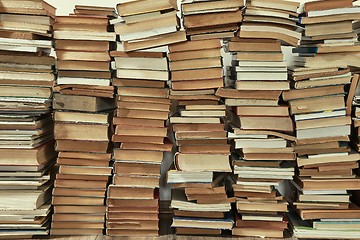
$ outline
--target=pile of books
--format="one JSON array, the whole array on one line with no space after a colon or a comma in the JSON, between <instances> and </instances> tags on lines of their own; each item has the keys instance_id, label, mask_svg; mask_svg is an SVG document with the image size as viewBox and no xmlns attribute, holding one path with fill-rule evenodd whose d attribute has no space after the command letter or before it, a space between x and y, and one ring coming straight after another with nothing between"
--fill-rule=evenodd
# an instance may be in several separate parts
<instances>
[{"instance_id":1,"label":"pile of books","mask_svg":"<svg viewBox=\"0 0 360 240\"><path fill-rule=\"evenodd\" d=\"M275 40L253 39L244 39L240 38L230 40L226 47L226 51L232 53L232 66L228 68L229 76L229 84L235 88L219 88L216 95L225 99L225 103L231 110L228 114L231 130L228 134L228 138L233 144L232 158L236 182L233 186L234 195L237 199L236 206L238 214L236 222L236 226L233 230L233 235L246 236L283 237L287 225L284 214L287 210L288 204L283 195L279 191L285 180L291 180L294 174L294 165L295 155L291 144L296 138L292 136L293 128L293 123L287 106L279 102L282 91L291 88L287 78L287 69L283 59L280 42Z\"/></svg>"},{"instance_id":2,"label":"pile of books","mask_svg":"<svg viewBox=\"0 0 360 240\"><path fill-rule=\"evenodd\" d=\"M352 28L352 21L359 18L359 14L352 14L360 10L352 5L352 1L337 1L337 5L330 1L319 1L305 4L304 13L305 17L300 20L305 26L301 45L293 51L300 54L295 60L295 67L290 71L293 89L283 94L284 99L290 103L291 112L295 119L297 140L295 148L298 155L297 160L298 171L293 183L297 190L298 195L294 204L297 214L291 215L295 236L302 238L359 238L360 231L351 228L351 224L359 221L359 208L350 197L350 190L360 190L360 180L353 170L358 168L359 154L351 150L348 143L351 130L351 105L358 79L352 76L348 65L357 67L358 63L351 56L357 54L358 49L356 35ZM353 83L350 89L344 88L352 79ZM349 101L345 102L344 95L349 95Z\"/></svg>"},{"instance_id":3,"label":"pile of books","mask_svg":"<svg viewBox=\"0 0 360 240\"><path fill-rule=\"evenodd\" d=\"M116 144L113 155L114 163L113 183L109 186L107 204L107 236L147 236L159 236L159 191L161 166L166 152L171 152L172 144L167 138L167 131L166 122L168 118L170 109L169 91L167 84L169 77L168 62L165 53L152 51L142 52L127 52L115 51L110 54L115 58L116 69L118 78L114 79L114 84L117 88L117 111L112 123L116 126L112 141Z\"/></svg>"},{"instance_id":4,"label":"pile of books","mask_svg":"<svg viewBox=\"0 0 360 240\"><path fill-rule=\"evenodd\" d=\"M355 75L352 81L352 85L355 90L353 93L353 95L349 95L347 104L351 103L349 102L352 96L352 101L351 115L352 117L352 126L351 139L352 147L358 151L359 153L360 151L360 101L360 86L357 81L358 77L359 76ZM349 109L349 106L347 106L347 109Z\"/></svg>"},{"instance_id":5,"label":"pile of books","mask_svg":"<svg viewBox=\"0 0 360 240\"><path fill-rule=\"evenodd\" d=\"M50 229L51 209L51 194L53 183L51 176L51 170L56 158L56 153L54 149L53 132L53 121L50 113L51 107L52 88L55 79L54 72L55 58L48 56L53 46L52 37L52 25L56 9L42 1L38 1L27 8L22 3L15 1L0 1L1 24L0 29L0 216L1 220L0 227L0 238L30 238L34 235L47 235Z\"/></svg>"},{"instance_id":6,"label":"pile of books","mask_svg":"<svg viewBox=\"0 0 360 240\"><path fill-rule=\"evenodd\" d=\"M56 149L59 153L57 161L58 168L53 195L54 215L53 213L51 235L100 235L104 234L106 209L105 204L106 190L111 172L110 161L111 155L110 148L111 122L114 105L114 89L111 85L111 75L110 66L111 60L109 52L111 44L116 38L115 33L109 31L109 19L113 18L114 8L102 8L87 6L76 6L74 13L69 16L56 17L55 25L56 53L58 60L57 64L59 77L54 88L57 93L54 96L54 110Z\"/></svg>"},{"instance_id":7,"label":"pile of books","mask_svg":"<svg viewBox=\"0 0 360 240\"><path fill-rule=\"evenodd\" d=\"M301 33L295 30L299 29L298 25L297 27L298 15L297 11L300 5L300 3L296 1L274 0L246 0L246 8L243 21L239 35L242 38L276 39L281 40L284 45L297 46L301 37Z\"/></svg>"},{"instance_id":8,"label":"pile of books","mask_svg":"<svg viewBox=\"0 0 360 240\"><path fill-rule=\"evenodd\" d=\"M216 38L218 39L234 37L236 32L239 30L239 26L242 20L242 9L244 6L244 1L240 0L209 0L205 1L183 0L181 4L182 12L182 18L186 33L189 36L191 40L196 40Z\"/></svg>"},{"instance_id":9,"label":"pile of books","mask_svg":"<svg viewBox=\"0 0 360 240\"><path fill-rule=\"evenodd\" d=\"M168 183L172 185L173 190L171 206L174 210L174 215L172 227L176 228L176 234L199 235L220 235L223 230L230 230L233 226L233 221L229 213L231 209L231 203L234 199L228 197L226 188L227 176L219 173L232 172L229 162L230 147L227 142L225 127L225 106L220 104L219 98L215 96L215 90L223 85L222 70L221 45L218 39L212 40L201 40L175 44L169 46L169 54L171 74L171 87L170 98L177 107L176 113L170 119L175 136L176 146L178 147L174 162L176 170L168 171Z\"/></svg>"},{"instance_id":10,"label":"pile of books","mask_svg":"<svg viewBox=\"0 0 360 240\"><path fill-rule=\"evenodd\" d=\"M163 46L173 43L181 42L186 40L186 35L184 31L180 31L180 22L177 13L177 1L171 0L146 0L126 1L122 0L117 6L117 10L120 18L113 22L115 25L115 31L119 36L125 51L132 51Z\"/></svg>"}]
</instances>

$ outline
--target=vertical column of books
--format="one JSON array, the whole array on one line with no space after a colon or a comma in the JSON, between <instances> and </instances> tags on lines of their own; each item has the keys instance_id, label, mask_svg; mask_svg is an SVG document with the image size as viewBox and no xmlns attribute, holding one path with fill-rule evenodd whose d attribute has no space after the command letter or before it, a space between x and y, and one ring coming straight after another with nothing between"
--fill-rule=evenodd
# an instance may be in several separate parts
<instances>
[{"instance_id":1,"label":"vertical column of books","mask_svg":"<svg viewBox=\"0 0 360 240\"><path fill-rule=\"evenodd\" d=\"M165 84L169 77L167 58L165 54L160 52L135 52L131 53L119 52L112 52L115 59L118 78L113 81L117 89L117 112L113 122L116 127L113 140L117 145L113 152L114 166L113 181L108 190L107 209L107 235L112 236L158 236L159 226L159 185L161 165L165 151L171 151L173 145L166 141L167 131L166 123L170 109L169 90Z\"/></svg>"},{"instance_id":2,"label":"vertical column of books","mask_svg":"<svg viewBox=\"0 0 360 240\"><path fill-rule=\"evenodd\" d=\"M51 117L52 93L52 88L55 78L54 72L55 58L48 56L53 46L52 35L52 25L56 9L41 0L25 8L22 3L11 1L0 1L1 24L0 29L0 174L0 236L7 239L12 238L30 238L34 235L48 235L50 226L51 212L51 192L53 185L51 177L51 170L56 158L56 153L54 149L53 132L53 122Z\"/></svg>"},{"instance_id":3,"label":"vertical column of books","mask_svg":"<svg viewBox=\"0 0 360 240\"><path fill-rule=\"evenodd\" d=\"M229 85L236 89L222 88L217 91L217 96L225 98L225 104L232 110L228 113L231 129L227 137L233 142L232 158L236 182L233 186L234 194L237 198L236 207L238 213L236 219L236 226L233 230L233 235L246 236L283 237L288 227L285 214L288 210L288 204L282 190L285 181L293 179L295 154L291 144L295 139L293 135L293 125L288 106L282 103L280 98L281 92L290 88L288 80L286 63L282 52L281 45L296 45L302 34L296 32L296 11L300 4L287 1L279 1L276 5L269 1L259 1L253 0L248 2L240 32L240 38L233 38L228 42L226 51L232 54L232 65L227 70Z\"/></svg>"},{"instance_id":4,"label":"vertical column of books","mask_svg":"<svg viewBox=\"0 0 360 240\"><path fill-rule=\"evenodd\" d=\"M111 85L110 57L109 50L116 37L115 33L109 31L109 21L115 13L113 8L102 8L87 6L76 6L73 15L56 17L54 36L56 40L56 49L58 73L57 85L54 87L55 129L56 149L59 153L57 161L58 168L53 195L54 214L52 220L51 235L102 235L105 227L105 196L111 170L109 166L111 155L110 147L111 123L114 106L114 89Z\"/></svg>"},{"instance_id":5,"label":"vertical column of books","mask_svg":"<svg viewBox=\"0 0 360 240\"><path fill-rule=\"evenodd\" d=\"M359 190L360 184L358 176L352 171L358 167L359 154L352 151L348 143L351 130L351 120L350 111L346 112L346 102L344 97L349 91L344 86L350 83L352 78L349 66L359 66L357 58L352 57L358 55L357 36L352 27L352 21L359 18L359 8L353 7L351 1L337 1L337 5L327 1L319 1L305 4L304 16L301 21L305 28L301 43L294 51L300 55L295 60L295 65L291 72L293 90L283 94L284 99L288 101L291 107L291 113L295 119L297 140L295 147L297 154L297 174L293 183L297 190L297 198L293 205L296 210L290 217L295 236L302 238L354 238L359 237L359 231L351 225L359 221L360 214L359 207L350 199L350 190Z\"/></svg>"},{"instance_id":6,"label":"vertical column of books","mask_svg":"<svg viewBox=\"0 0 360 240\"><path fill-rule=\"evenodd\" d=\"M117 89L117 110L114 118L115 132L113 136L113 141L116 145L113 153L114 167L112 184L109 186L107 204L107 236L159 236L159 192L161 168L165 153L172 151L172 145L167 138L167 129L166 122L169 116L170 106L168 82L169 76L168 62L166 56L167 44L186 40L185 32L179 30L179 21L177 14L175 2L162 0L144 0L119 3L117 9L120 17L112 21L116 33L121 41L117 43L117 51L111 52L115 59L113 66L117 72L117 78L113 81Z\"/></svg>"},{"instance_id":7,"label":"vertical column of books","mask_svg":"<svg viewBox=\"0 0 360 240\"><path fill-rule=\"evenodd\" d=\"M225 114L225 106L220 103L219 98L215 96L215 90L223 86L222 69L221 44L219 39L192 41L170 45L168 54L170 62L171 78L171 85L170 98L178 107L175 115L170 118L177 148L174 161L175 169L168 172L168 182L173 187L171 206L174 210L174 215L172 225L176 230L176 234L195 235L221 235L223 230L231 230L233 226L233 220L231 214L231 203L235 199L227 197L227 189L225 185L227 180L227 173L232 172L229 161L230 148L227 143L224 118Z\"/></svg>"},{"instance_id":8,"label":"vertical column of books","mask_svg":"<svg viewBox=\"0 0 360 240\"><path fill-rule=\"evenodd\" d=\"M287 79L287 70L279 42L275 40L243 39L231 39L227 47L233 58L232 65L229 69L234 89L228 88L222 88L217 91L216 95L225 98L225 103L230 109L228 116L230 123L230 131L228 135L229 140L233 143L232 160L236 182L233 186L234 194L237 198L236 207L238 213L236 219L236 226L233 230L233 235L242 236L252 236L283 237L284 230L288 229L284 214L287 210L288 204L282 193L278 190L285 180L292 180L294 173L294 165L295 155L291 143L296 139L292 136L293 130L293 123L289 113L289 107L279 102L282 91L291 88Z\"/></svg>"},{"instance_id":9,"label":"vertical column of books","mask_svg":"<svg viewBox=\"0 0 360 240\"><path fill-rule=\"evenodd\" d=\"M185 0L181 2L183 24L186 30L186 34L190 37L191 40L203 40L216 38L218 39L234 37L239 28L239 24L242 20L242 13L241 8L244 7L244 1L240 0L223 0L219 1L217 0L199 1Z\"/></svg>"}]
</instances>

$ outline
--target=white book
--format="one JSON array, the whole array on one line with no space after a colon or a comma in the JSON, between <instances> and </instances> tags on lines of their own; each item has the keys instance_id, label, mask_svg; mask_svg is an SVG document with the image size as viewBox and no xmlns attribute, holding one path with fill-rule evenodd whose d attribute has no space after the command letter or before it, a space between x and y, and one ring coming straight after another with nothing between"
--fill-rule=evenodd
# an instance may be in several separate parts
<instances>
[{"instance_id":1,"label":"white book","mask_svg":"<svg viewBox=\"0 0 360 240\"><path fill-rule=\"evenodd\" d=\"M343 126L339 126L327 127L317 128L307 129L297 130L297 138L300 139L319 138L331 137L342 136L347 136L351 134L351 126L349 125L345 125Z\"/></svg>"},{"instance_id":2,"label":"white book","mask_svg":"<svg viewBox=\"0 0 360 240\"><path fill-rule=\"evenodd\" d=\"M358 219L320 219L321 222L360 222L360 220Z\"/></svg>"},{"instance_id":3,"label":"white book","mask_svg":"<svg viewBox=\"0 0 360 240\"><path fill-rule=\"evenodd\" d=\"M360 13L360 7L353 7L349 8L340 8L324 10L314 11L310 11L306 14L308 14L308 17L316 17L327 16L345 14L351 14Z\"/></svg>"},{"instance_id":4,"label":"white book","mask_svg":"<svg viewBox=\"0 0 360 240\"><path fill-rule=\"evenodd\" d=\"M4 45L0 44L0 50L5 51L23 52L28 52L35 53L41 51L41 49L33 46L16 46ZM43 50L46 51L46 49Z\"/></svg>"},{"instance_id":5,"label":"white book","mask_svg":"<svg viewBox=\"0 0 360 240\"><path fill-rule=\"evenodd\" d=\"M85 85L102 86L110 86L110 80L108 79L87 78L81 78L63 77L59 77L57 80L57 84L60 85L68 85L66 84L73 85Z\"/></svg>"},{"instance_id":6,"label":"white book","mask_svg":"<svg viewBox=\"0 0 360 240\"><path fill-rule=\"evenodd\" d=\"M25 46L29 46L45 48L52 48L52 41L46 40L34 40L20 39L4 38L0 38L0 44L3 45L19 46L20 47Z\"/></svg>"},{"instance_id":7,"label":"white book","mask_svg":"<svg viewBox=\"0 0 360 240\"><path fill-rule=\"evenodd\" d=\"M239 181L239 180L235 183L237 184L247 186L278 186L281 184L278 182L265 182L267 181L261 182L249 182Z\"/></svg>"},{"instance_id":8,"label":"white book","mask_svg":"<svg viewBox=\"0 0 360 240\"><path fill-rule=\"evenodd\" d=\"M169 72L167 71L162 71L142 70L138 70L134 71L134 69L123 69L117 68L117 77L120 78L140 79L158 80L161 81L168 81L169 79Z\"/></svg>"},{"instance_id":9,"label":"white book","mask_svg":"<svg viewBox=\"0 0 360 240\"><path fill-rule=\"evenodd\" d=\"M345 190L302 190L302 193L305 195L342 195L347 194L347 191Z\"/></svg>"},{"instance_id":10,"label":"white book","mask_svg":"<svg viewBox=\"0 0 360 240\"><path fill-rule=\"evenodd\" d=\"M262 67L250 66L252 67L246 66L237 66L236 68L235 66L235 71L238 72L252 72L256 73L261 72L283 72L287 73L287 68L285 67Z\"/></svg>"},{"instance_id":11,"label":"white book","mask_svg":"<svg viewBox=\"0 0 360 240\"><path fill-rule=\"evenodd\" d=\"M193 173L195 172L174 171L169 171L168 174L167 181L169 184L174 183L196 182L201 183L211 183L213 178L213 173L211 172L199 172Z\"/></svg>"},{"instance_id":12,"label":"white book","mask_svg":"<svg viewBox=\"0 0 360 240\"><path fill-rule=\"evenodd\" d=\"M126 69L138 69L151 70L168 71L168 63L166 58L151 58L131 57L132 58L126 57L115 57L115 61L116 65L117 68Z\"/></svg>"},{"instance_id":13,"label":"white book","mask_svg":"<svg viewBox=\"0 0 360 240\"><path fill-rule=\"evenodd\" d=\"M316 113L303 114L295 115L294 116L295 121L307 120L324 118L337 117L342 116L346 116L346 110L341 110L341 109L339 110L327 111Z\"/></svg>"},{"instance_id":14,"label":"white book","mask_svg":"<svg viewBox=\"0 0 360 240\"><path fill-rule=\"evenodd\" d=\"M123 42L117 42L117 51L124 52L125 50L125 48Z\"/></svg>"},{"instance_id":15,"label":"white book","mask_svg":"<svg viewBox=\"0 0 360 240\"><path fill-rule=\"evenodd\" d=\"M235 147L236 149L247 148L286 148L287 144L287 141L284 139L235 139Z\"/></svg>"},{"instance_id":16,"label":"white book","mask_svg":"<svg viewBox=\"0 0 360 240\"><path fill-rule=\"evenodd\" d=\"M242 81L251 80L272 81L287 81L288 76L287 72L237 72L237 80L244 80Z\"/></svg>"},{"instance_id":17,"label":"white book","mask_svg":"<svg viewBox=\"0 0 360 240\"><path fill-rule=\"evenodd\" d=\"M114 70L118 69L116 67L116 62L115 61L111 61L111 65L110 63L111 67L111 69Z\"/></svg>"},{"instance_id":18,"label":"white book","mask_svg":"<svg viewBox=\"0 0 360 240\"><path fill-rule=\"evenodd\" d=\"M243 139L241 138L248 139L246 138L255 139L267 139L268 137L268 135L252 135L248 134L244 135L238 135L234 133L228 132L228 138L231 139Z\"/></svg>"},{"instance_id":19,"label":"white book","mask_svg":"<svg viewBox=\"0 0 360 240\"><path fill-rule=\"evenodd\" d=\"M308 155L308 157L309 159L329 157L345 156L347 156L350 154L347 152L343 153L330 153L324 154Z\"/></svg>"},{"instance_id":20,"label":"white book","mask_svg":"<svg viewBox=\"0 0 360 240\"><path fill-rule=\"evenodd\" d=\"M295 38L299 40L301 39L302 33L300 32L295 32L295 31L279 27L273 27L267 26L265 29L268 32L274 32L287 35ZM264 31L264 26L259 25L242 25L241 27L241 31L247 31L262 32Z\"/></svg>"},{"instance_id":21,"label":"white book","mask_svg":"<svg viewBox=\"0 0 360 240\"><path fill-rule=\"evenodd\" d=\"M271 173L275 172L287 174L293 174L294 172L294 168L290 168L270 167L256 167L238 166L234 166L234 170L239 171L261 171L260 175L261 174L268 174L270 171Z\"/></svg>"},{"instance_id":22,"label":"white book","mask_svg":"<svg viewBox=\"0 0 360 240\"><path fill-rule=\"evenodd\" d=\"M168 26L166 27L154 29L138 32L131 33L125 34L121 34L120 36L120 40L123 41L129 41L142 39L151 37L155 37L155 36L167 34L177 32L178 28L177 26Z\"/></svg>"},{"instance_id":23,"label":"white book","mask_svg":"<svg viewBox=\"0 0 360 240\"><path fill-rule=\"evenodd\" d=\"M238 174L242 176L240 177L246 178L263 179L277 179L281 180L283 179L292 180L294 174L289 175L285 174L281 175L278 175L272 172L266 175L259 174L259 172L253 171L255 172L250 172L234 171L234 174Z\"/></svg>"},{"instance_id":24,"label":"white book","mask_svg":"<svg viewBox=\"0 0 360 240\"><path fill-rule=\"evenodd\" d=\"M356 43L358 42L357 38L348 38L346 39L330 39L324 40L324 44L331 44L346 43Z\"/></svg>"},{"instance_id":25,"label":"white book","mask_svg":"<svg viewBox=\"0 0 360 240\"><path fill-rule=\"evenodd\" d=\"M120 23L124 23L125 21L123 17L119 16L118 18L114 19L112 19L109 21L111 25L119 24Z\"/></svg>"},{"instance_id":26,"label":"white book","mask_svg":"<svg viewBox=\"0 0 360 240\"><path fill-rule=\"evenodd\" d=\"M272 11L269 9L264 10L251 8L247 8L246 10L246 14L249 15L261 16L278 17L288 19L290 15L288 13L282 12Z\"/></svg>"},{"instance_id":27,"label":"white book","mask_svg":"<svg viewBox=\"0 0 360 240\"><path fill-rule=\"evenodd\" d=\"M74 31L55 31L54 33L54 37L55 39L68 40L87 40L91 39L93 41L110 41L115 42L116 40L116 34L112 32L106 32L102 33L102 32Z\"/></svg>"},{"instance_id":28,"label":"white book","mask_svg":"<svg viewBox=\"0 0 360 240\"><path fill-rule=\"evenodd\" d=\"M167 45L163 46L152 48L140 50L137 51L141 52L160 52L167 53L169 49Z\"/></svg>"},{"instance_id":29,"label":"white book","mask_svg":"<svg viewBox=\"0 0 360 240\"><path fill-rule=\"evenodd\" d=\"M279 67L286 68L286 63L284 62L265 62L258 61L260 62L252 61L238 61L234 60L236 61L232 61L232 65L234 66L245 67Z\"/></svg>"},{"instance_id":30,"label":"white book","mask_svg":"<svg viewBox=\"0 0 360 240\"><path fill-rule=\"evenodd\" d=\"M184 11L182 12L185 16L197 14L213 13L226 12L235 11L239 10L239 7L236 7L232 8L224 8L214 9L210 9L195 11Z\"/></svg>"},{"instance_id":31,"label":"white book","mask_svg":"<svg viewBox=\"0 0 360 240\"><path fill-rule=\"evenodd\" d=\"M273 221L282 222L283 220L283 216L281 215L279 216L275 215L266 215L268 216L262 215L254 215L242 214L242 220L249 221L253 220L254 221L260 220L261 221Z\"/></svg>"}]
</instances>

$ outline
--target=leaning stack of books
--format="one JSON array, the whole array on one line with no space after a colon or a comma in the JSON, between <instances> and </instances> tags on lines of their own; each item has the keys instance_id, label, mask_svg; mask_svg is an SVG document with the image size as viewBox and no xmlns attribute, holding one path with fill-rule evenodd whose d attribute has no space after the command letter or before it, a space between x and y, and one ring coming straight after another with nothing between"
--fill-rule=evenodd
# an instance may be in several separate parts
<instances>
[{"instance_id":1,"label":"leaning stack of books","mask_svg":"<svg viewBox=\"0 0 360 240\"><path fill-rule=\"evenodd\" d=\"M298 154L297 161L298 171L293 183L299 193L294 204L298 214L291 215L295 236L302 238L339 238L359 237L360 231L351 228L351 224L360 220L359 208L350 198L350 190L360 190L360 180L353 170L357 168L360 155L352 151L348 143L351 130L351 101L353 97L349 97L350 102L346 103L344 99L346 94L354 96L355 86L349 91L344 87L351 82L352 77L348 66L359 66L358 61L351 57L356 55L358 51L356 36L352 28L352 22L360 17L357 13L360 9L352 6L352 1L319 1L305 4L304 16L301 20L305 27L301 45L293 51L300 54L295 60L295 67L291 72L293 89L283 95L284 99L290 102L291 112L295 119L297 140L295 149ZM352 81L359 81L354 77ZM310 225L307 221L313 221Z\"/></svg>"},{"instance_id":2,"label":"leaning stack of books","mask_svg":"<svg viewBox=\"0 0 360 240\"><path fill-rule=\"evenodd\" d=\"M175 209L172 227L176 228L177 234L200 235L220 235L223 230L230 230L233 226L233 221L229 213L231 209L231 203L234 199L228 197L226 185L227 179L226 174L217 174L224 172L232 172L229 162L230 147L227 142L225 127L225 106L220 104L219 98L215 96L216 89L223 86L222 70L221 45L218 39L212 40L201 40L175 44L169 46L169 54L171 74L171 87L170 98L177 107L175 115L170 118L178 149L174 161L176 170L171 170L168 174L168 181L174 190L172 196L171 207Z\"/></svg>"},{"instance_id":3,"label":"leaning stack of books","mask_svg":"<svg viewBox=\"0 0 360 240\"><path fill-rule=\"evenodd\" d=\"M48 56L53 46L52 37L52 28L55 8L41 0L24 6L22 2L12 1L0 1L1 24L0 29L0 175L0 237L5 239L16 238L30 238L34 235L48 235L50 227L51 211L51 193L53 186L53 181L51 177L51 170L57 157L54 149L53 122L51 115L52 89L55 78L54 72L55 58Z\"/></svg>"},{"instance_id":4,"label":"leaning stack of books","mask_svg":"<svg viewBox=\"0 0 360 240\"><path fill-rule=\"evenodd\" d=\"M115 41L115 33L108 32L109 24L109 19L113 18L114 9L102 8L87 6L76 6L73 15L57 17L55 25L56 51L58 59L59 78L55 87L54 109L56 149L59 153L57 163L59 168L56 177L53 198L54 212L51 231L51 235L102 235L105 227L105 196L111 170L109 166L111 155L109 151L111 130L110 125L114 106L113 99L114 91L111 85L110 57L109 53L111 42Z\"/></svg>"},{"instance_id":5,"label":"leaning stack of books","mask_svg":"<svg viewBox=\"0 0 360 240\"><path fill-rule=\"evenodd\" d=\"M182 0L181 6L182 10L182 18L187 35L190 36L190 40L196 40L216 38L218 39L234 37L236 32L239 30L239 26L242 20L242 9L244 6L244 1L240 0L208 0L202 1L186 0Z\"/></svg>"},{"instance_id":6,"label":"leaning stack of books","mask_svg":"<svg viewBox=\"0 0 360 240\"><path fill-rule=\"evenodd\" d=\"M297 25L298 15L297 11L301 3L295 1L277 0L247 0L246 8L243 21L239 35L242 38L276 39L281 40L284 45L297 46L301 37L301 33L296 30L300 27Z\"/></svg>"},{"instance_id":7,"label":"leaning stack of books","mask_svg":"<svg viewBox=\"0 0 360 240\"><path fill-rule=\"evenodd\" d=\"M165 52L125 52L115 51L110 54L114 56L118 79L114 79L114 84L117 88L117 107L116 116L113 121L115 132L112 140L116 144L113 155L114 163L113 181L108 190L107 209L107 236L159 236L159 193L161 165L164 158L165 152L171 152L172 144L167 138L167 131L166 122L168 118L170 108L169 91L167 84L169 77L168 63Z\"/></svg>"},{"instance_id":8,"label":"leaning stack of books","mask_svg":"<svg viewBox=\"0 0 360 240\"><path fill-rule=\"evenodd\" d=\"M113 22L115 25L115 31L119 36L125 51L132 51L158 47L167 45L173 43L181 42L186 40L186 35L184 31L179 31L181 25L178 17L177 16L177 2L172 0L141 0L137 1L123 1L117 5L117 10L120 18Z\"/></svg>"}]
</instances>

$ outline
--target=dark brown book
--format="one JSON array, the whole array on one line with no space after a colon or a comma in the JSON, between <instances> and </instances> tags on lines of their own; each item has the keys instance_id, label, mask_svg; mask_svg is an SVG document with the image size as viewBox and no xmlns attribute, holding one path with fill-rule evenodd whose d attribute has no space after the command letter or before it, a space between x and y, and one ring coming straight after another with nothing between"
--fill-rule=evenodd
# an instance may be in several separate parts
<instances>
[{"instance_id":1,"label":"dark brown book","mask_svg":"<svg viewBox=\"0 0 360 240\"><path fill-rule=\"evenodd\" d=\"M77 111L98 112L107 110L115 108L114 107L114 101L111 99L93 97L85 96L66 96L59 94L54 94L54 101L53 105L54 109L59 110L72 110Z\"/></svg>"},{"instance_id":2,"label":"dark brown book","mask_svg":"<svg viewBox=\"0 0 360 240\"><path fill-rule=\"evenodd\" d=\"M111 72L100 72L92 71L73 71L62 70L58 71L58 77L62 77L87 78L101 78L106 79L111 78Z\"/></svg>"}]
</instances>

